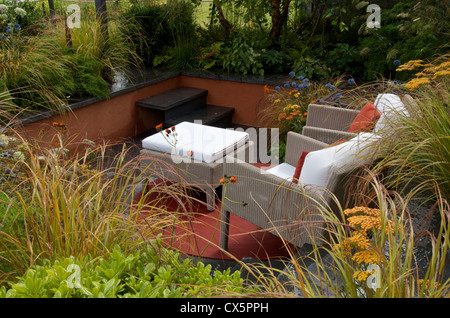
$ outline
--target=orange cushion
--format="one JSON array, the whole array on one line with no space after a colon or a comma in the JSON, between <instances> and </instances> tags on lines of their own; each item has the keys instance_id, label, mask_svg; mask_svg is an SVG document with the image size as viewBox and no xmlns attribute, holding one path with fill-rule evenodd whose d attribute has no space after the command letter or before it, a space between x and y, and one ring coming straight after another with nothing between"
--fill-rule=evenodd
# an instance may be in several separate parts
<instances>
[{"instance_id":1,"label":"orange cushion","mask_svg":"<svg viewBox=\"0 0 450 318\"><path fill-rule=\"evenodd\" d=\"M373 129L375 122L379 119L381 115L374 105L371 103L367 103L361 110L352 123L348 131L349 132L354 133L365 132L369 132Z\"/></svg>"},{"instance_id":2,"label":"orange cushion","mask_svg":"<svg viewBox=\"0 0 450 318\"><path fill-rule=\"evenodd\" d=\"M296 184L298 183L298 178L299 180L300 175L305 159L306 155L310 152L308 151L303 151L303 152L298 161L295 172L294 173L293 180L292 182Z\"/></svg>"}]
</instances>

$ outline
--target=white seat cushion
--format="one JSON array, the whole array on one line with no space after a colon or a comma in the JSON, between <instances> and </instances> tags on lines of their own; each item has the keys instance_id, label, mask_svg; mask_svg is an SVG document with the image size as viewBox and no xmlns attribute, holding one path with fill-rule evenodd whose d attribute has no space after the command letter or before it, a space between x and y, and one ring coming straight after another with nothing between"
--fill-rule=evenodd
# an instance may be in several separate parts
<instances>
[{"instance_id":1,"label":"white seat cushion","mask_svg":"<svg viewBox=\"0 0 450 318\"><path fill-rule=\"evenodd\" d=\"M281 164L267 170L264 172L273 174L279 177L288 181L292 181L296 168L296 167L286 163L281 163Z\"/></svg>"},{"instance_id":2,"label":"white seat cushion","mask_svg":"<svg viewBox=\"0 0 450 318\"><path fill-rule=\"evenodd\" d=\"M370 148L368 146L371 142L375 141L380 137L372 133L362 132L355 137L348 141L335 146L326 148L316 151L310 152L305 158L304 164L300 175L299 182L304 186L309 185L321 188L326 187L332 171L348 165L360 164L370 160Z\"/></svg>"},{"instance_id":3,"label":"white seat cushion","mask_svg":"<svg viewBox=\"0 0 450 318\"><path fill-rule=\"evenodd\" d=\"M195 123L183 122L175 126L175 130L177 133L176 153L174 148L160 132L146 138L142 142L143 148L166 153L176 154L180 156L184 157L188 157L188 152L192 151L194 160L209 163L219 159L232 152L243 145L248 141L249 137L248 133L229 129L224 129Z\"/></svg>"},{"instance_id":4,"label":"white seat cushion","mask_svg":"<svg viewBox=\"0 0 450 318\"><path fill-rule=\"evenodd\" d=\"M374 127L373 132L376 133L380 133L382 130L384 134L389 134L389 128L395 127L395 119L402 115L408 115L408 112L400 97L394 94L379 94L376 99L374 104L377 109L381 115Z\"/></svg>"}]
</instances>

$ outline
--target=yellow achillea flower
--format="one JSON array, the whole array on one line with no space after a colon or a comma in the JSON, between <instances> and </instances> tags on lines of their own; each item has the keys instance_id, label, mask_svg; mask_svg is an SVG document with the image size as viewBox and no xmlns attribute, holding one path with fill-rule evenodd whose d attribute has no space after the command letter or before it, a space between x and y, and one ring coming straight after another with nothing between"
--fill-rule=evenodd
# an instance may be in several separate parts
<instances>
[{"instance_id":1,"label":"yellow achillea flower","mask_svg":"<svg viewBox=\"0 0 450 318\"><path fill-rule=\"evenodd\" d=\"M431 80L435 80L439 77L446 76L450 75L450 61L446 61L442 62L438 65L428 64L430 63L425 64L423 60L412 60L400 66L397 69L397 71L413 70L419 68L423 69L415 74L416 78L414 78L407 83L404 87L412 91L421 87L421 86L431 84Z\"/></svg>"},{"instance_id":2,"label":"yellow achillea flower","mask_svg":"<svg viewBox=\"0 0 450 318\"><path fill-rule=\"evenodd\" d=\"M367 280L367 279L370 275L375 273L375 270L371 270L373 271L355 271L353 275L353 278L358 280L359 281L363 281Z\"/></svg>"},{"instance_id":3,"label":"yellow achillea flower","mask_svg":"<svg viewBox=\"0 0 450 318\"><path fill-rule=\"evenodd\" d=\"M368 236L361 232L357 231L355 231L352 236L347 239L348 243L356 248L362 249L366 249L370 247L370 241L368 237Z\"/></svg>"},{"instance_id":4,"label":"yellow achillea flower","mask_svg":"<svg viewBox=\"0 0 450 318\"><path fill-rule=\"evenodd\" d=\"M430 84L430 79L426 77L421 77L419 78L415 78L410 81L406 84L405 83L405 88L412 90L414 90L421 86L421 85Z\"/></svg>"},{"instance_id":5,"label":"yellow achillea flower","mask_svg":"<svg viewBox=\"0 0 450 318\"><path fill-rule=\"evenodd\" d=\"M357 207L350 209L346 209L344 212L345 215L353 215L348 217L349 225L361 228L364 232L372 229L382 230L382 222L380 213L380 209L373 209L365 207ZM393 222L387 219L386 224L386 231L390 232L392 230Z\"/></svg>"},{"instance_id":6,"label":"yellow achillea flower","mask_svg":"<svg viewBox=\"0 0 450 318\"><path fill-rule=\"evenodd\" d=\"M375 216L379 216L380 214L380 213L379 209L374 209L366 207L353 207L355 208L343 210L345 215L357 214L357 213L366 215Z\"/></svg>"},{"instance_id":7,"label":"yellow achillea flower","mask_svg":"<svg viewBox=\"0 0 450 318\"><path fill-rule=\"evenodd\" d=\"M406 63L399 66L396 70L398 71L413 70L419 67L424 67L425 65L423 60L411 60Z\"/></svg>"},{"instance_id":8,"label":"yellow achillea flower","mask_svg":"<svg viewBox=\"0 0 450 318\"><path fill-rule=\"evenodd\" d=\"M448 70L443 70L437 71L434 75L433 79L435 79L440 76L443 76L450 75L450 69L446 69Z\"/></svg>"},{"instance_id":9,"label":"yellow achillea flower","mask_svg":"<svg viewBox=\"0 0 450 318\"><path fill-rule=\"evenodd\" d=\"M358 206L351 209L344 210L344 213L347 217L348 224L353 228L350 236L345 238L341 244L336 244L333 248L335 252L342 253L342 257L351 257L351 260L358 264L359 269L353 273L353 278L359 281L364 281L375 271L369 271L365 270L367 265L372 264L379 264L383 262L383 255L373 247L370 237L376 236L379 231L384 230L388 232L392 231L394 227L394 223L390 220L383 221L381 213L379 209Z\"/></svg>"},{"instance_id":10,"label":"yellow achillea flower","mask_svg":"<svg viewBox=\"0 0 450 318\"><path fill-rule=\"evenodd\" d=\"M370 264L377 264L379 261L378 253L373 250L364 250L358 252L353 255L352 260L356 261L359 264L363 263Z\"/></svg>"}]
</instances>

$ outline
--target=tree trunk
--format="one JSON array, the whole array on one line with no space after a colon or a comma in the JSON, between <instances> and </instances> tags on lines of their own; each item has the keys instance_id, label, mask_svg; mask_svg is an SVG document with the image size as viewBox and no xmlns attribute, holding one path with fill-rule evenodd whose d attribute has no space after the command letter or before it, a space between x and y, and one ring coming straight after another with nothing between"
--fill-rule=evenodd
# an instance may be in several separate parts
<instances>
[{"instance_id":1,"label":"tree trunk","mask_svg":"<svg viewBox=\"0 0 450 318\"><path fill-rule=\"evenodd\" d=\"M97 20L101 23L101 30L102 34L106 39L108 36L107 17L107 11L106 0L95 0L95 7Z\"/></svg>"},{"instance_id":2,"label":"tree trunk","mask_svg":"<svg viewBox=\"0 0 450 318\"><path fill-rule=\"evenodd\" d=\"M217 10L219 18L219 21L221 25L225 30L229 31L232 29L232 25L231 24L224 16L222 8L220 4L219 0L214 0L213 3L213 5Z\"/></svg>"},{"instance_id":3,"label":"tree trunk","mask_svg":"<svg viewBox=\"0 0 450 318\"><path fill-rule=\"evenodd\" d=\"M48 0L49 7L50 17L53 18L55 14L54 0Z\"/></svg>"},{"instance_id":4,"label":"tree trunk","mask_svg":"<svg viewBox=\"0 0 450 318\"><path fill-rule=\"evenodd\" d=\"M288 17L289 7L291 0L273 0L271 1L272 5L272 26L269 35L271 39L277 39L280 35L282 31L282 29L286 22ZM282 9L281 7L281 3L283 3Z\"/></svg>"}]
</instances>

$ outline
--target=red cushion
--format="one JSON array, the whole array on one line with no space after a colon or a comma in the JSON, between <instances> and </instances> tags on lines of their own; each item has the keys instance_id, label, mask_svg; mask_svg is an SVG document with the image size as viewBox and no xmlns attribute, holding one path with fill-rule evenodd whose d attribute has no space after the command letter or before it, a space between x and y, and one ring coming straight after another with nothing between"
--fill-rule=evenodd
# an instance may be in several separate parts
<instances>
[{"instance_id":1,"label":"red cushion","mask_svg":"<svg viewBox=\"0 0 450 318\"><path fill-rule=\"evenodd\" d=\"M305 159L306 155L310 152L308 151L303 151L303 152L298 161L295 172L294 173L293 180L292 182L296 184L298 183L298 178L299 180L300 175Z\"/></svg>"},{"instance_id":2,"label":"red cushion","mask_svg":"<svg viewBox=\"0 0 450 318\"><path fill-rule=\"evenodd\" d=\"M349 132L354 133L365 132L369 132L373 129L375 122L379 119L381 115L374 105L371 103L367 103L361 110L352 123L348 131Z\"/></svg>"}]
</instances>

